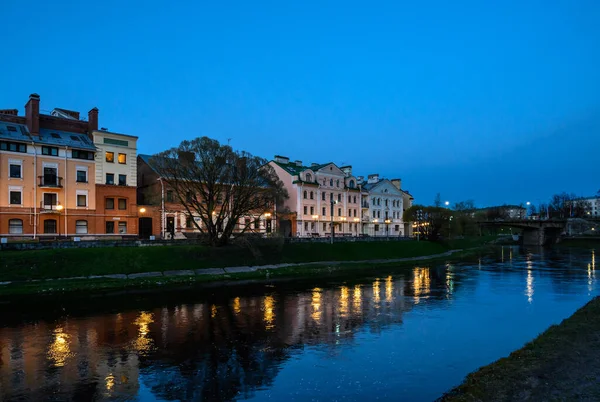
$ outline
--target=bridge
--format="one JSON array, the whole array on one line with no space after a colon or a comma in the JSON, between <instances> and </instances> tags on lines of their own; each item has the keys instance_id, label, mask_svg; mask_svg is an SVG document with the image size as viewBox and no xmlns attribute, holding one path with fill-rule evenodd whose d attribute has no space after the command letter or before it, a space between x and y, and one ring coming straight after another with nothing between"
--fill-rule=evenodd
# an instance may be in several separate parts
<instances>
[{"instance_id":1,"label":"bridge","mask_svg":"<svg viewBox=\"0 0 600 402\"><path fill-rule=\"evenodd\" d=\"M485 227L509 227L522 229L523 237L522 235L524 245L538 245L538 246L555 243L559 240L561 233L566 231L569 221L566 219L562 219L558 220L503 220L479 222L480 226Z\"/></svg>"}]
</instances>

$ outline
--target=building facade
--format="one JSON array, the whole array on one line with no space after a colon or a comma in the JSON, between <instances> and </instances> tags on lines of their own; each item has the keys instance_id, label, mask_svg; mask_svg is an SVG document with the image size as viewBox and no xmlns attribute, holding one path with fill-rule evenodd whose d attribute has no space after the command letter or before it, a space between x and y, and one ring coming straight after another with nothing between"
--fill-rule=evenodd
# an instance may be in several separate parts
<instances>
[{"instance_id":1,"label":"building facade","mask_svg":"<svg viewBox=\"0 0 600 402\"><path fill-rule=\"evenodd\" d=\"M360 232L361 210L361 191L359 187L357 178L352 175L352 166L339 167L333 163L318 164L314 163L310 166L304 166L301 161L290 162L289 158L282 156L276 156L270 163L287 190L289 198L281 203L277 208L289 213L279 224L285 236L312 237L331 236L333 226L336 233L342 236L358 236Z\"/></svg>"},{"instance_id":2,"label":"building facade","mask_svg":"<svg viewBox=\"0 0 600 402\"><path fill-rule=\"evenodd\" d=\"M403 219L404 203L404 193L401 189L401 179L380 179L379 174L373 174L368 176L367 182L362 184L363 196L362 211L363 209L362 224L362 232L371 236L387 237L394 236L403 236L408 235Z\"/></svg>"},{"instance_id":3,"label":"building facade","mask_svg":"<svg viewBox=\"0 0 600 402\"><path fill-rule=\"evenodd\" d=\"M80 120L78 112L56 108L49 114L40 114L40 96L32 93L25 107L25 116L19 116L17 109L0 109L0 237L42 238L100 236L105 234L105 226L98 221L99 208L97 179L98 153L92 134L98 130L98 108L89 110L87 121ZM135 195L135 174L133 182L129 182Z\"/></svg>"}]
</instances>

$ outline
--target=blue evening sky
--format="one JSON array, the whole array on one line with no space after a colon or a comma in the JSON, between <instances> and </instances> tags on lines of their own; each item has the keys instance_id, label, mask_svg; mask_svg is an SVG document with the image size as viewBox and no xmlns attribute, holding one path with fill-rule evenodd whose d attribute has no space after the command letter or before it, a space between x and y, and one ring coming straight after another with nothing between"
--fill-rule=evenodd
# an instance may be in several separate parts
<instances>
[{"instance_id":1,"label":"blue evening sky","mask_svg":"<svg viewBox=\"0 0 600 402\"><path fill-rule=\"evenodd\" d=\"M58 107L86 112L96 105L100 110L100 125L114 131L140 136L138 152L151 154L176 145L182 140L205 135L270 159L276 153L308 163L330 161L353 165L356 176L377 173L389 178L400 177L419 202L431 204L437 192L452 202L473 198L478 205L545 201L552 193L564 191L590 196L600 189L598 152L600 140L600 0L515 1L315 1L105 1L4 1L1 8L3 57L0 108L18 107L21 114L29 93L40 93L43 111Z\"/></svg>"}]
</instances>

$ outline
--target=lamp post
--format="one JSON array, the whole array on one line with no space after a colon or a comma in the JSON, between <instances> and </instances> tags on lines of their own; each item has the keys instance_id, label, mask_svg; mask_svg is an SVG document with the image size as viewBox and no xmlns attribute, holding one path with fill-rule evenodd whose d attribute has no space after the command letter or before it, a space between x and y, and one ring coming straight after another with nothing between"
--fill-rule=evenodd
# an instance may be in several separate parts
<instances>
[{"instance_id":1,"label":"lamp post","mask_svg":"<svg viewBox=\"0 0 600 402\"><path fill-rule=\"evenodd\" d=\"M356 235L358 238L358 222L361 220L358 218L354 218L355 226Z\"/></svg>"},{"instance_id":2,"label":"lamp post","mask_svg":"<svg viewBox=\"0 0 600 402\"><path fill-rule=\"evenodd\" d=\"M318 226L318 221L319 215L312 215L313 223L313 225L317 224L316 230L318 234L319 229Z\"/></svg>"},{"instance_id":3,"label":"lamp post","mask_svg":"<svg viewBox=\"0 0 600 402\"><path fill-rule=\"evenodd\" d=\"M385 221L384 221L386 225L386 237L389 241L389 225L391 222L391 220L389 219L385 219Z\"/></svg>"},{"instance_id":4,"label":"lamp post","mask_svg":"<svg viewBox=\"0 0 600 402\"><path fill-rule=\"evenodd\" d=\"M332 199L330 202L331 202L331 238L330 242L333 246L335 233L334 220L334 205L338 202Z\"/></svg>"}]
</instances>

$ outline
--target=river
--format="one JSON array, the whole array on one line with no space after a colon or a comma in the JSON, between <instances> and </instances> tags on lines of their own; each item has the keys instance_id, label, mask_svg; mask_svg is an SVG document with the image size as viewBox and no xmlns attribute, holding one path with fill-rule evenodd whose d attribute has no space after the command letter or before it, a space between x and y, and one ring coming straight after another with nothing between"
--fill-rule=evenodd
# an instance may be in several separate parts
<instances>
[{"instance_id":1,"label":"river","mask_svg":"<svg viewBox=\"0 0 600 402\"><path fill-rule=\"evenodd\" d=\"M375 269L336 277L301 279L276 283L213 285L157 294L133 294L71 299L36 299L1 306L0 339L0 400L86 400L309 401L431 401L460 382L470 372L516 350L551 325L561 322L598 293L594 250L525 250L504 246L495 253L472 263Z\"/></svg>"}]
</instances>

